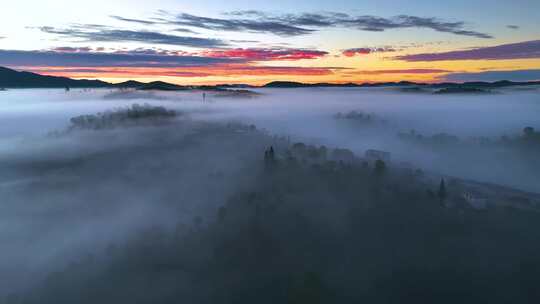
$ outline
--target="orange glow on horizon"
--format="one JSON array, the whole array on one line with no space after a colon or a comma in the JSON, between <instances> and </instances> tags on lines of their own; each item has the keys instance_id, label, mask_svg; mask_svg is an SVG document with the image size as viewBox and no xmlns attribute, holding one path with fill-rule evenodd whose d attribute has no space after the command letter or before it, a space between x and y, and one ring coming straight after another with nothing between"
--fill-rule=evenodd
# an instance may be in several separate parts
<instances>
[{"instance_id":1,"label":"orange glow on horizon","mask_svg":"<svg viewBox=\"0 0 540 304\"><path fill-rule=\"evenodd\" d=\"M179 68L113 67L16 67L20 70L25 70L46 75L68 77L76 79L97 79L114 83L130 80L136 80L147 82L159 80L179 84L208 84L239 83L259 85L278 80L285 81L294 81L310 83L322 82L337 83L361 83L410 81L431 83L440 81L444 75L451 73L470 73L494 70L501 71L511 71L523 69L540 68L540 59L447 61L431 62L409 62L387 59L374 55L360 58L354 57L331 57L315 60L304 60L293 62L274 62L271 66L251 64L221 64L205 66L195 66Z\"/></svg>"}]
</instances>

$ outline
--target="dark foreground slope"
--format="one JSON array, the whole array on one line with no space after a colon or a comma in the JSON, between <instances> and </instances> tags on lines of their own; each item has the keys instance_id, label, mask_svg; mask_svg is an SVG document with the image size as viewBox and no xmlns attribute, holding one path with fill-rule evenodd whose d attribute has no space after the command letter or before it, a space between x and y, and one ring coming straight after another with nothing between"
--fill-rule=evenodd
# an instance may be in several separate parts
<instances>
[{"instance_id":1,"label":"dark foreground slope","mask_svg":"<svg viewBox=\"0 0 540 304\"><path fill-rule=\"evenodd\" d=\"M21 72L6 68L0 66L0 91L6 88L99 88L107 88L130 89L134 89L146 91L186 91L193 90L208 91L215 94L216 97L256 97L258 93L244 89L234 89L229 86L222 87L220 86L208 86L204 85L192 86L183 86L160 81L145 83L131 80L115 84L105 82L98 80L79 80L63 77L47 76L29 72Z\"/></svg>"},{"instance_id":2,"label":"dark foreground slope","mask_svg":"<svg viewBox=\"0 0 540 304\"><path fill-rule=\"evenodd\" d=\"M62 88L66 87L85 88L91 88L108 87L112 84L97 80L77 80L64 77L47 76L29 72L19 72L8 68L0 67L0 88Z\"/></svg>"},{"instance_id":3,"label":"dark foreground slope","mask_svg":"<svg viewBox=\"0 0 540 304\"><path fill-rule=\"evenodd\" d=\"M192 137L194 141L216 137L217 143L234 139L236 143L251 139L251 145L235 145L245 155L253 152L242 172L249 180L242 189L220 197L211 215L194 218L192 224L179 224L173 231L158 225L136 232L129 238L111 245L107 250L78 259L69 266L59 268L29 292L9 297L6 303L317 303L537 303L540 299L536 281L540 274L540 214L533 211L493 207L483 210L472 209L460 198L459 181L448 182L445 193L438 193L438 186L430 182L419 172L369 164L335 162L322 148L307 148L307 153L320 161L311 163L291 152L285 140L268 137L253 127L215 125ZM183 158L175 156L159 166L160 158L155 159L144 175L158 177L159 168L175 167ZM188 181L174 178L175 170L167 170L169 187L177 183L180 188ZM276 146L275 155L259 150L264 143ZM215 184L225 184L229 179L218 174L211 177ZM151 149L153 156L159 148L160 141L155 141ZM100 166L100 156L92 159L92 167ZM221 150L214 139L215 155L220 155ZM182 210L170 209L179 213L171 216L186 217ZM127 160L117 160L114 166L120 168ZM148 204L160 205L160 195ZM329 154L346 155L342 149ZM223 156L231 157L232 145ZM186 173L187 167L177 172Z\"/></svg>"}]
</instances>

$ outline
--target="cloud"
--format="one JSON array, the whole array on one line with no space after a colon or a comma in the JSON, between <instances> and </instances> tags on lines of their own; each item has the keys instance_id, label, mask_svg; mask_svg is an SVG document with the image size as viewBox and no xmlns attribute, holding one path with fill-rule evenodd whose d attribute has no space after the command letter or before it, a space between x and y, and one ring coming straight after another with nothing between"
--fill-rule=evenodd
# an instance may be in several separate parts
<instances>
[{"instance_id":1,"label":"cloud","mask_svg":"<svg viewBox=\"0 0 540 304\"><path fill-rule=\"evenodd\" d=\"M540 69L529 69L527 70L499 71L491 71L472 73L453 73L442 76L440 79L444 81L458 82L475 81L489 81L489 82L502 80L521 81L529 81L540 80Z\"/></svg>"},{"instance_id":2,"label":"cloud","mask_svg":"<svg viewBox=\"0 0 540 304\"><path fill-rule=\"evenodd\" d=\"M287 66L265 66L243 65L222 65L223 70L220 76L245 76L278 75L309 76L331 75L335 71L345 69L338 67L309 67ZM214 67L212 72L220 72L219 67Z\"/></svg>"},{"instance_id":3,"label":"cloud","mask_svg":"<svg viewBox=\"0 0 540 304\"><path fill-rule=\"evenodd\" d=\"M86 53L91 52L94 50L90 47L57 47L50 49L55 52L76 53Z\"/></svg>"},{"instance_id":4,"label":"cloud","mask_svg":"<svg viewBox=\"0 0 540 304\"><path fill-rule=\"evenodd\" d=\"M419 68L417 69L396 69L378 70L358 71L348 72L348 74L361 75L374 75L395 74L432 74L447 73L452 72L452 71L441 69L425 69Z\"/></svg>"},{"instance_id":5,"label":"cloud","mask_svg":"<svg viewBox=\"0 0 540 304\"><path fill-rule=\"evenodd\" d=\"M222 77L278 75L303 76L307 75L311 76L330 75L339 70L347 70L340 67L265 66L254 64L257 61L292 60L319 58L316 56L324 56L325 52L305 50L241 49L224 50L213 52L207 50L206 55L157 49L150 49L116 50L112 52L99 52L89 47L74 48L70 47L59 47L53 50L39 51L0 50L0 66L8 66L13 68L51 75L81 78L96 78L100 77L119 78L132 78L170 76L175 77L204 77L217 76Z\"/></svg>"},{"instance_id":6,"label":"cloud","mask_svg":"<svg viewBox=\"0 0 540 304\"><path fill-rule=\"evenodd\" d=\"M251 10L247 11L236 11L226 14L230 16L244 19L213 19L184 14L179 15L178 19L182 21L187 19L194 21L189 26L200 26L199 22L203 22L208 19L215 21L218 20L220 25L211 29L241 30L242 27L230 26L236 24L254 24L259 25L271 22L274 26L291 27L302 30L298 31L292 31L285 34L292 36L296 35L307 34L314 31L312 28L323 28L336 27L351 28L366 31L370 31L381 32L387 30L405 28L425 28L452 34L480 38L494 38L488 34L466 29L466 24L462 21L447 21L432 17L422 17L406 15L400 15L389 18L367 15L355 16L344 13L335 12L291 14L279 15L270 15L264 12ZM264 32L273 32L269 26Z\"/></svg>"},{"instance_id":7,"label":"cloud","mask_svg":"<svg viewBox=\"0 0 540 304\"><path fill-rule=\"evenodd\" d=\"M206 77L212 75L208 73L193 71L179 71L175 69L146 68L142 69L132 68L112 68L108 67L104 68L74 68L64 67L60 68L50 67L34 67L29 69L29 71L42 74L73 77L95 78L96 75L110 77L110 78L119 77L141 78L166 76L175 77Z\"/></svg>"},{"instance_id":8,"label":"cloud","mask_svg":"<svg viewBox=\"0 0 540 304\"><path fill-rule=\"evenodd\" d=\"M492 38L491 35L464 29L465 23L461 21L455 22L446 21L431 17L421 17L406 15L401 15L390 18L386 18L368 15L360 16L353 16L341 13L327 13L325 14L311 14L289 15L285 18L293 24L304 25L323 26L340 26L350 28L355 28L360 30L380 32L391 29L408 28L426 28L441 32L451 33L458 35L471 36L479 38Z\"/></svg>"},{"instance_id":9,"label":"cloud","mask_svg":"<svg viewBox=\"0 0 540 304\"><path fill-rule=\"evenodd\" d=\"M389 47L380 47L372 48L366 47L363 47L359 48L353 48L347 49L342 51L342 54L347 57L353 57L357 55L367 55L372 53L381 52L393 52L397 51L393 48Z\"/></svg>"},{"instance_id":10,"label":"cloud","mask_svg":"<svg viewBox=\"0 0 540 304\"><path fill-rule=\"evenodd\" d=\"M164 49L153 47L155 48L146 48L140 47L142 48L128 49L123 48L119 49L110 49L116 54L139 55L150 55L171 56L193 56L202 57L197 54L184 51L180 51Z\"/></svg>"},{"instance_id":11,"label":"cloud","mask_svg":"<svg viewBox=\"0 0 540 304\"><path fill-rule=\"evenodd\" d=\"M172 31L184 33L198 34L197 32L189 29L183 28L177 28Z\"/></svg>"},{"instance_id":12,"label":"cloud","mask_svg":"<svg viewBox=\"0 0 540 304\"><path fill-rule=\"evenodd\" d=\"M66 52L52 51L29 51L7 50L0 50L0 65L9 66L32 66L36 67L43 66L49 67L53 66L62 67L167 67L172 68L196 66L203 66L224 63L235 63L240 61L230 58L221 58L194 56L178 55L160 54L157 50L152 51L139 49L131 51L119 51L115 53L91 52L77 52L70 51Z\"/></svg>"},{"instance_id":13,"label":"cloud","mask_svg":"<svg viewBox=\"0 0 540 304\"><path fill-rule=\"evenodd\" d=\"M308 34L314 31L314 30L299 27L281 22L263 19L259 19L255 20L251 19L228 19L204 17L185 13L182 13L175 16L171 19L161 19L170 24L200 28L211 30L226 31L243 31L259 33L272 33L281 36L294 36Z\"/></svg>"},{"instance_id":14,"label":"cloud","mask_svg":"<svg viewBox=\"0 0 540 304\"><path fill-rule=\"evenodd\" d=\"M516 30L520 29L520 26L516 25L507 25L506 27L510 29Z\"/></svg>"},{"instance_id":15,"label":"cloud","mask_svg":"<svg viewBox=\"0 0 540 304\"><path fill-rule=\"evenodd\" d=\"M393 58L395 59L413 62L428 61L463 60L500 60L523 59L531 59L540 58L540 40L535 40L516 43L499 45L490 47L483 47L465 50L454 51L435 53L426 53L398 56Z\"/></svg>"},{"instance_id":16,"label":"cloud","mask_svg":"<svg viewBox=\"0 0 540 304\"><path fill-rule=\"evenodd\" d=\"M232 40L231 38L230 42L239 43L260 43L260 41L254 40Z\"/></svg>"},{"instance_id":17,"label":"cloud","mask_svg":"<svg viewBox=\"0 0 540 304\"><path fill-rule=\"evenodd\" d=\"M216 64L204 66L190 66L182 67L181 71L176 68L165 68L153 67L149 68L131 67L45 67L26 67L23 69L39 73L50 75L80 78L94 78L98 77L117 78L133 78L164 77L162 76L189 78L196 77L227 77L250 76L321 76L334 74L335 71L344 69L337 67L323 67L275 66L258 66L247 64Z\"/></svg>"},{"instance_id":18,"label":"cloud","mask_svg":"<svg viewBox=\"0 0 540 304\"><path fill-rule=\"evenodd\" d=\"M152 20L141 19L131 18L127 18L116 15L111 15L110 17L117 20L129 23L133 23L142 25L153 26L151 25L165 24L161 21L157 21L160 19ZM190 29L184 28L175 28L177 29L173 29L173 31L178 32L185 33L198 34L198 33ZM166 25L168 23L166 22L165 22Z\"/></svg>"},{"instance_id":19,"label":"cloud","mask_svg":"<svg viewBox=\"0 0 540 304\"><path fill-rule=\"evenodd\" d=\"M111 15L110 17L118 20L121 21L127 22L140 24L145 25L153 25L158 23L154 21L153 21L138 19L126 18L119 16L115 15Z\"/></svg>"},{"instance_id":20,"label":"cloud","mask_svg":"<svg viewBox=\"0 0 540 304\"><path fill-rule=\"evenodd\" d=\"M173 15L163 10L159 11L160 17L154 18L150 21L113 16L120 20L139 23L150 22L162 24L177 25L219 31L228 31L262 33L269 33L281 36L296 36L309 34L325 28L336 27L378 32L394 29L407 28L425 28L452 34L482 38L493 38L491 35L467 29L464 21L448 21L432 17L422 17L406 15L400 15L388 18L368 15L357 16L336 12L312 13L286 14L276 15L256 10L234 11L224 13L225 18L220 18L201 16L185 13Z\"/></svg>"},{"instance_id":21,"label":"cloud","mask_svg":"<svg viewBox=\"0 0 540 304\"><path fill-rule=\"evenodd\" d=\"M210 57L231 58L244 59L250 61L277 61L282 60L291 61L305 59L317 59L326 56L329 52L315 50L301 49L277 49L269 48L271 49L259 48L238 48L234 49L214 50L208 50L200 53L203 56Z\"/></svg>"},{"instance_id":22,"label":"cloud","mask_svg":"<svg viewBox=\"0 0 540 304\"><path fill-rule=\"evenodd\" d=\"M178 36L149 31L122 30L110 28L99 25L75 25L70 28L64 29L59 29L47 26L38 28L43 32L69 38L79 38L85 41L100 42L139 42L143 43L195 47L202 47L209 48L226 46L228 44L222 40L216 39L202 38L196 37Z\"/></svg>"}]
</instances>

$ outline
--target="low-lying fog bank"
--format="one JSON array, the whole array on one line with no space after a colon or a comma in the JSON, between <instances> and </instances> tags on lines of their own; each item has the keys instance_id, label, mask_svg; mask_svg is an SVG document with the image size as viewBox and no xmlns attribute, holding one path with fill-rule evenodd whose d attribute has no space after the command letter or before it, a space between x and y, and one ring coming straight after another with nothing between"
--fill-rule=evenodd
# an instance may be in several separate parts
<instances>
[{"instance_id":1,"label":"low-lying fog bank","mask_svg":"<svg viewBox=\"0 0 540 304\"><path fill-rule=\"evenodd\" d=\"M106 115L75 117L69 127L42 137L33 137L2 148L0 156L0 241L5 244L0 255L0 293L16 290L42 280L44 275L65 266L83 254L87 255L102 251L107 245L129 237L141 230L155 225L172 231L179 224L190 225L196 217L212 214L226 197L251 186L253 177L262 166L259 161L264 149L272 144L273 138L253 128L234 124L210 124L193 121L181 113L163 112L158 108L130 107L131 117L126 119L120 114L128 112L123 110ZM147 109L157 109L149 112L152 117L142 117Z\"/></svg>"},{"instance_id":2,"label":"low-lying fog bank","mask_svg":"<svg viewBox=\"0 0 540 304\"><path fill-rule=\"evenodd\" d=\"M460 150L472 146L481 153L501 148L528 158L530 149L537 149L538 132L531 129L500 141L457 140L449 135L422 136L418 131L396 134L407 120L386 107L346 112L360 105L341 102L339 107L317 103L307 108L307 101L288 104L267 99L239 101L230 100L201 102L192 94L164 94L125 98L102 91L82 94L83 98L58 101L74 117L65 119L56 130L37 118L48 113L44 103L41 112L19 112L29 128L4 139L0 148L0 242L7 244L0 253L0 302L5 303L240 303L398 303L406 302L463 303L490 303L539 299L540 295L534 292L540 269L540 196L430 173L399 162L399 151L391 151L397 160L363 158L363 152L356 155L341 146L359 150L385 144L422 153ZM51 115L60 121L66 114L54 107L55 101L44 101L52 104ZM263 128L233 121L258 122ZM507 173L519 180L518 171ZM293 143L299 140L318 144Z\"/></svg>"},{"instance_id":3,"label":"low-lying fog bank","mask_svg":"<svg viewBox=\"0 0 540 304\"><path fill-rule=\"evenodd\" d=\"M515 92L486 96L430 96L378 89L261 90L259 98L237 99L191 92L169 93L97 90L93 91L11 90L0 94L0 119L4 122L0 142L0 242L6 244L0 254L0 298L8 303L116 303L120 302L163 303L214 303L219 299L236 303L277 303L354 302L363 301L385 303L411 296L418 288L434 290L430 300L452 293L448 286L464 295L478 290L477 301L523 297L540 268L538 241L540 200L536 195L469 182L464 179L496 182L539 192L538 156L540 133L529 127L539 126L538 92ZM392 160L384 164L362 160L365 149L389 150ZM470 284L464 279L471 276L487 284ZM506 286L490 294L493 284ZM440 177L442 173L447 186L439 186Z\"/></svg>"},{"instance_id":4,"label":"low-lying fog bank","mask_svg":"<svg viewBox=\"0 0 540 304\"><path fill-rule=\"evenodd\" d=\"M475 138L499 139L503 136L513 137L521 135L524 128L530 126L540 130L540 91L533 89L521 90L517 88L500 90L500 94L480 95L437 95L417 93L405 93L398 89L386 88L308 88L304 89L256 89L262 95L252 98L231 98L218 96L208 93L204 98L202 92L174 92L99 90L73 90L67 93L60 90L9 90L0 95L0 118L3 122L1 146L9 146L14 138L37 135L65 127L67 121L74 116L103 111L137 102L142 103L146 102L189 113L194 120L213 121L240 121L266 129L273 134L288 136L295 140L309 143L348 148L361 156L367 149L377 149L391 152L393 160L399 162L409 162L425 169L455 176L508 185L526 190L540 192L540 184L534 180L539 178L537 166L530 166L530 159L501 144L487 148L463 144L458 147L432 147L402 140L398 134L412 131L427 137L439 134L447 134L465 141ZM384 123L359 124L350 120L336 119L335 114L352 111L372 114Z\"/></svg>"}]
</instances>

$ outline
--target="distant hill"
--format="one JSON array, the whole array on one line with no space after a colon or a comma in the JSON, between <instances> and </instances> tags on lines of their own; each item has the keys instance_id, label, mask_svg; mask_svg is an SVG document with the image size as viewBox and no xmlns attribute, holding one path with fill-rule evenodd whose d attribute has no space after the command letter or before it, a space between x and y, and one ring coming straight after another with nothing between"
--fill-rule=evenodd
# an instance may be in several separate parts
<instances>
[{"instance_id":1,"label":"distant hill","mask_svg":"<svg viewBox=\"0 0 540 304\"><path fill-rule=\"evenodd\" d=\"M137 88L139 90L154 90L167 91L171 91L188 90L189 88L187 87L169 83L161 81L154 81L156 82L151 82L143 85Z\"/></svg>"},{"instance_id":2,"label":"distant hill","mask_svg":"<svg viewBox=\"0 0 540 304\"><path fill-rule=\"evenodd\" d=\"M98 80L77 80L64 77L47 76L29 72L19 72L8 68L0 67L0 88L63 88L67 87L82 88L87 88L110 87L110 83L105 82Z\"/></svg>"},{"instance_id":3,"label":"distant hill","mask_svg":"<svg viewBox=\"0 0 540 304\"><path fill-rule=\"evenodd\" d=\"M219 84L215 86L221 88L237 88L246 89L253 88L257 88L258 86L251 85L247 84Z\"/></svg>"},{"instance_id":4,"label":"distant hill","mask_svg":"<svg viewBox=\"0 0 540 304\"><path fill-rule=\"evenodd\" d=\"M452 88L450 87L459 88L486 88L484 89L497 88L515 86L517 86L540 85L540 81L516 82L505 80L493 82L476 82L454 83L438 83L430 85L431 87L436 88Z\"/></svg>"},{"instance_id":5,"label":"distant hill","mask_svg":"<svg viewBox=\"0 0 540 304\"><path fill-rule=\"evenodd\" d=\"M422 86L427 84L417 83L405 81L397 82L369 83L358 84L354 83L306 83L286 81L275 81L262 86L268 88L288 88L311 87L377 87L400 86Z\"/></svg>"},{"instance_id":6,"label":"distant hill","mask_svg":"<svg viewBox=\"0 0 540 304\"><path fill-rule=\"evenodd\" d=\"M231 89L236 86L230 85L225 86L221 85L194 85L184 86L160 81L152 82L138 86L136 86L137 90L147 90L170 91L174 91L197 90L205 91L224 92L237 92L248 91L246 90L241 90Z\"/></svg>"},{"instance_id":7,"label":"distant hill","mask_svg":"<svg viewBox=\"0 0 540 304\"><path fill-rule=\"evenodd\" d=\"M469 87L465 86L463 87L448 87L442 88L434 92L436 94L488 94L493 92L488 89L476 87Z\"/></svg>"},{"instance_id":8,"label":"distant hill","mask_svg":"<svg viewBox=\"0 0 540 304\"><path fill-rule=\"evenodd\" d=\"M157 90L168 91L191 90L207 90L220 91L235 88L256 88L258 87L244 84L231 84L209 85L185 86L159 81L145 83L131 80L120 83L114 84L98 80L78 80L65 77L47 76L29 72L21 72L0 66L0 89L5 88L63 88L67 87L74 88L127 88L143 90ZM357 84L355 83L306 83L290 81L274 81L261 86L265 88L298 88L321 87L392 87L415 88L408 91L420 91L420 88L430 88L435 89L454 88L451 92L465 91L470 92L472 88L489 90L490 89L514 86L519 86L540 85L540 81L520 82L514 82L506 80L492 82L439 83L429 84L406 81L394 82L368 83Z\"/></svg>"},{"instance_id":9,"label":"distant hill","mask_svg":"<svg viewBox=\"0 0 540 304\"><path fill-rule=\"evenodd\" d=\"M314 87L359 87L360 85L352 83L339 84L335 83L306 83L287 81L275 81L267 84L262 87L269 88L291 88Z\"/></svg>"},{"instance_id":10,"label":"distant hill","mask_svg":"<svg viewBox=\"0 0 540 304\"><path fill-rule=\"evenodd\" d=\"M346 83L342 84L332 83L306 83L287 81L277 81L271 82L263 86L266 88L293 88L316 87L421 87L442 89L443 88L455 88L458 90L469 91L474 88L483 89L497 88L515 86L540 85L540 81L520 82L514 82L506 80L491 82L476 82L454 83L437 83L433 84L412 82L408 81L392 82L368 83L357 84L353 83Z\"/></svg>"},{"instance_id":11,"label":"distant hill","mask_svg":"<svg viewBox=\"0 0 540 304\"><path fill-rule=\"evenodd\" d=\"M132 80L131 80L123 82L114 84L113 85L114 87L123 88L138 88L142 87L147 84L145 83Z\"/></svg>"},{"instance_id":12,"label":"distant hill","mask_svg":"<svg viewBox=\"0 0 540 304\"><path fill-rule=\"evenodd\" d=\"M359 86L364 87L398 87L417 86L428 86L428 84L423 83L419 83L407 81L401 81L399 82L389 82L369 83L364 83Z\"/></svg>"}]
</instances>

